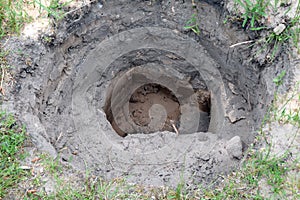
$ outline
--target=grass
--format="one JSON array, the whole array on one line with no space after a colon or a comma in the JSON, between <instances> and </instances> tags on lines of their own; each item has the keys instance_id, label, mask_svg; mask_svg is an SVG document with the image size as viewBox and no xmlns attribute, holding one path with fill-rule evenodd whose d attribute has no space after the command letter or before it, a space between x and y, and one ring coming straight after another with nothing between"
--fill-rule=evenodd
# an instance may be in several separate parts
<instances>
[{"instance_id":1,"label":"grass","mask_svg":"<svg viewBox=\"0 0 300 200\"><path fill-rule=\"evenodd\" d=\"M250 29L253 30L259 30L263 28L264 27L256 27L260 22L261 19L267 16L266 10L269 4L269 1L263 0L254 0L256 1L248 0L235 0L235 2L243 8L245 12L243 13L241 17L243 18L242 27L246 27L249 23L250 25Z\"/></svg>"},{"instance_id":2,"label":"grass","mask_svg":"<svg viewBox=\"0 0 300 200\"><path fill-rule=\"evenodd\" d=\"M269 46L271 50L271 54L270 56L271 60L274 60L276 54L281 46L285 44L291 43L294 47L298 49L298 54L300 51L299 47L300 27L300 4L299 4L297 9L296 14L292 19L288 19L286 23L286 27L281 34L277 34L273 31L268 34L265 40L265 45L263 46Z\"/></svg>"},{"instance_id":3,"label":"grass","mask_svg":"<svg viewBox=\"0 0 300 200\"><path fill-rule=\"evenodd\" d=\"M67 5L73 1L74 0L72 0L65 2L61 3L60 0L50 0L48 6L44 5L40 0L33 0L33 3L37 5L39 5L38 6L41 12L43 10L47 12L49 17L53 17L57 20L59 20L63 18L64 16L64 10L63 10Z\"/></svg>"},{"instance_id":4,"label":"grass","mask_svg":"<svg viewBox=\"0 0 300 200\"><path fill-rule=\"evenodd\" d=\"M286 124L284 123L288 123L298 127L300 127L300 93L295 90L295 91L291 93L280 98L277 96L274 97L277 98L277 101L283 101L282 105L280 106L276 106L274 109L278 111L273 114L274 119L275 119L281 123ZM299 89L300 87L300 83L296 84L295 88Z\"/></svg>"},{"instance_id":5,"label":"grass","mask_svg":"<svg viewBox=\"0 0 300 200\"><path fill-rule=\"evenodd\" d=\"M200 34L200 31L197 19L197 15L195 14L193 14L190 19L186 22L186 26L184 26L184 29L189 30L191 30L198 35Z\"/></svg>"},{"instance_id":6,"label":"grass","mask_svg":"<svg viewBox=\"0 0 300 200\"><path fill-rule=\"evenodd\" d=\"M296 163L290 163L286 162L287 155L280 157L274 157L267 154L263 151L264 152L257 152L250 156L241 168L241 170L231 174L226 180L224 184L220 187L214 190L206 190L202 191L200 196L205 196L205 199L274 199L286 199L285 196L288 193L289 183L287 180L287 172L295 169L299 170L299 166L296 165ZM291 193L292 197L296 199L300 197L296 190L300 191L297 185L293 185L294 191Z\"/></svg>"},{"instance_id":7,"label":"grass","mask_svg":"<svg viewBox=\"0 0 300 200\"><path fill-rule=\"evenodd\" d=\"M0 38L6 35L14 33L19 33L24 24L30 20L30 18L24 8L25 6L24 1L20 0L13 1L9 0L0 0Z\"/></svg>"},{"instance_id":8,"label":"grass","mask_svg":"<svg viewBox=\"0 0 300 200\"><path fill-rule=\"evenodd\" d=\"M285 44L291 44L298 49L298 53L300 53L299 43L300 35L300 5L297 6L296 11L294 16L288 17L292 5L287 4L283 1L275 0L272 5L270 0L235 0L235 4L243 9L243 12L235 10L237 17L231 17L231 21L239 21L241 18L241 25L244 29L257 32L264 31L264 35L267 35L261 38L256 40L256 44L262 46L261 50L257 53L259 54L264 51L268 51L266 58L270 63L276 58L280 48ZM281 33L276 33L273 31L275 27L270 27L270 22L269 15L273 15L272 11L276 11L281 7L286 7L285 9L286 11L284 17L283 15L285 28Z\"/></svg>"},{"instance_id":9,"label":"grass","mask_svg":"<svg viewBox=\"0 0 300 200\"><path fill-rule=\"evenodd\" d=\"M45 12L47 13L47 17L52 17L56 20L61 20L64 16L64 8L72 2L73 0L62 2L58 0L49 0L45 3L40 0L4 0L0 0L0 39L5 36L16 34L18 35L21 31L25 23L32 21L32 16L28 15L28 10L32 9L36 11L41 14Z\"/></svg>"},{"instance_id":10,"label":"grass","mask_svg":"<svg viewBox=\"0 0 300 200\"><path fill-rule=\"evenodd\" d=\"M22 146L25 139L25 133L24 129L18 126L13 116L6 113L2 111L0 113L0 121L1 119L0 126L0 198L4 196L8 188L11 188L16 186L18 182L19 182L26 177L26 172L20 168L19 161L22 157Z\"/></svg>"}]
</instances>

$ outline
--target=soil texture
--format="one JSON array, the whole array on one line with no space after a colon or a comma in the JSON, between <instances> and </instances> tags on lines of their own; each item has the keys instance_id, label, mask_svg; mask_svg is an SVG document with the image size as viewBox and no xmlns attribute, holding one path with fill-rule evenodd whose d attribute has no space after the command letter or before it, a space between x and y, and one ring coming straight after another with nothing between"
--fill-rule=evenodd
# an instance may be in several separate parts
<instances>
[{"instance_id":1,"label":"soil texture","mask_svg":"<svg viewBox=\"0 0 300 200\"><path fill-rule=\"evenodd\" d=\"M108 179L126 175L128 182L159 186L165 185L174 186L183 181L188 185L209 184L219 174L226 173L238 165L245 149L252 143L267 107L271 101L275 86L272 81L284 68L287 72L287 77L291 77L293 68L289 66L288 56L283 53L272 63L260 62L253 57L253 49L242 45L230 49L231 44L254 39L242 30L232 25L223 23L226 13L223 1L196 1L196 7L189 2L172 0L152 1L110 0L112 1L96 1L89 5L69 14L65 19L56 25L56 31L42 34L38 40L12 38L4 43L7 49L19 49L19 53L11 54L9 59L16 68L13 72L15 78L13 88L8 92L2 107L8 111L16 113L20 120L26 124L27 130L36 146L41 150L60 157L64 162L68 162L79 170L92 169L93 173ZM195 13L200 31L199 35L183 27ZM288 83L284 82L282 87L287 87Z\"/></svg>"}]
</instances>

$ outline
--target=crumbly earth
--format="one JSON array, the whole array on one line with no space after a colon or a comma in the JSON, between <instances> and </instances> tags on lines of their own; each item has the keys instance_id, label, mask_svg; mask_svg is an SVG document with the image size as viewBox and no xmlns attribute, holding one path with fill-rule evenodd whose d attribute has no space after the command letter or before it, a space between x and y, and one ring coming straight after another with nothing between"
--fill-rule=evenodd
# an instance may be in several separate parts
<instances>
[{"instance_id":1,"label":"crumbly earth","mask_svg":"<svg viewBox=\"0 0 300 200\"><path fill-rule=\"evenodd\" d=\"M55 157L59 154L62 160L83 171L87 165L95 174L108 179L126 175L128 182L159 186L166 185L174 187L183 180L189 185L208 184L219 174L228 172L238 165L245 149L253 140L267 107L271 101L275 86L272 80L283 70L287 70L287 80L292 77L294 68L284 51L285 46L273 63L262 62L253 56L253 50L242 45L230 49L230 45L249 40L256 36L245 34L243 30L229 24L222 24L225 17L222 1L196 1L196 9L190 2L174 1L116 1L97 1L69 15L57 25L57 30L48 34L44 32L38 40L12 38L4 42L7 49L18 49L19 53L11 54L9 58L14 67L15 84L8 92L2 108L14 113L27 125L27 130L37 148ZM133 103L130 99L138 87L148 83L162 85L172 91L179 102L173 100L165 105L159 102L153 111L156 117L163 117L163 108L180 107L180 120L179 134L171 132L170 123L163 133L155 126L150 130L151 134L138 133L120 137L113 128L113 120L108 120L107 108L111 108L111 114L121 111L125 113L138 109L140 105L133 107ZM198 131L203 119L195 102L202 101L194 91L209 91L211 99L203 109L209 107L210 113L207 131ZM183 28L194 13L197 17L200 35ZM128 117L128 122L135 127L148 124L147 117L145 123L138 118L133 118L133 124ZM179 115L176 108L171 118L176 121ZM151 115L152 110L140 113L143 117ZM282 91L288 87L289 83L283 82ZM118 124L123 132L125 128Z\"/></svg>"}]
</instances>

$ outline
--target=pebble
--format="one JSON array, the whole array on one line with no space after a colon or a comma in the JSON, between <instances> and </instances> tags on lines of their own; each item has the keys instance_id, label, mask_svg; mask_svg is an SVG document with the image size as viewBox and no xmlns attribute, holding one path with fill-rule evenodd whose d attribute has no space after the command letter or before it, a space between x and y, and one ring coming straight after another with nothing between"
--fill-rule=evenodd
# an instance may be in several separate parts
<instances>
[{"instance_id":1,"label":"pebble","mask_svg":"<svg viewBox=\"0 0 300 200\"><path fill-rule=\"evenodd\" d=\"M232 158L241 159L243 155L242 146L242 142L239 136L234 136L233 138L228 141L226 145L226 149L228 153Z\"/></svg>"},{"instance_id":2,"label":"pebble","mask_svg":"<svg viewBox=\"0 0 300 200\"><path fill-rule=\"evenodd\" d=\"M275 34L276 35L280 35L286 28L287 27L283 24L279 24L278 26L273 29L273 31Z\"/></svg>"}]
</instances>

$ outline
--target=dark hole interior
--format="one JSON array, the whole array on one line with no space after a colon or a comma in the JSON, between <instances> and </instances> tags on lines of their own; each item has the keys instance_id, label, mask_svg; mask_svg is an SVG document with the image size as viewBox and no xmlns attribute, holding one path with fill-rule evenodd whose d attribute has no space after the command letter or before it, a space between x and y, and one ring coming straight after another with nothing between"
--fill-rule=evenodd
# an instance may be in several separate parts
<instances>
[{"instance_id":1,"label":"dark hole interior","mask_svg":"<svg viewBox=\"0 0 300 200\"><path fill-rule=\"evenodd\" d=\"M180 122L181 110L179 101L172 91L162 85L154 83L148 83L150 84L145 84L136 89L132 94L129 100L129 115L134 124L141 128L139 130L131 129L126 117L121 115L113 116L111 109L111 97L108 98L104 109L108 120L117 134L123 137L127 136L129 134L141 133L148 134L158 131L162 131L177 132L180 126ZM195 93L197 98L200 115L198 131L205 132L208 130L210 119L210 111L211 103L209 91L201 89L195 89ZM123 127L126 126L126 131L121 129L116 122L116 118L121 122ZM155 127L150 125L155 123ZM161 127L159 130L157 124Z\"/></svg>"}]
</instances>

